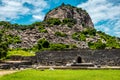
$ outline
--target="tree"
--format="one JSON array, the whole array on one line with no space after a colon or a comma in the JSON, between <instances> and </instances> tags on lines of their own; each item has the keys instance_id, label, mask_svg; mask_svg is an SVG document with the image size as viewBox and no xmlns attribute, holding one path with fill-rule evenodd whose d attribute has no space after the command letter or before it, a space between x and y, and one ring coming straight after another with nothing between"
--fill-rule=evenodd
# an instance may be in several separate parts
<instances>
[{"instance_id":1,"label":"tree","mask_svg":"<svg viewBox=\"0 0 120 80\"><path fill-rule=\"evenodd\" d=\"M2 40L3 35L0 30L0 59L6 57L7 55L8 47L8 43L7 42Z\"/></svg>"},{"instance_id":2,"label":"tree","mask_svg":"<svg viewBox=\"0 0 120 80\"><path fill-rule=\"evenodd\" d=\"M49 48L50 47L50 43L46 40L43 38L44 39L40 39L37 44L37 49L40 50L44 48Z\"/></svg>"}]
</instances>

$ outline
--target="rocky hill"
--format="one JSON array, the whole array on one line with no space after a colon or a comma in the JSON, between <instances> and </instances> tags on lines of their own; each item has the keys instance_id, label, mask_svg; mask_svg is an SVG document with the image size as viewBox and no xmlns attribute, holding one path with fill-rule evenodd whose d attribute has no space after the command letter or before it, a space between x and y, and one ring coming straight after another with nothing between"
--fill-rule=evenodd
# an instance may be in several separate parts
<instances>
[{"instance_id":1,"label":"rocky hill","mask_svg":"<svg viewBox=\"0 0 120 80\"><path fill-rule=\"evenodd\" d=\"M90 17L86 11L81 9L82 8L77 8L73 6L69 5L66 5L62 4L62 5L56 8L49 12L48 13L45 17L45 20L47 20L51 18L59 18L61 21L65 19L65 18L69 18L75 20L76 22L77 23L73 26L77 26L78 28L79 29L84 27L88 27L93 28L94 27L92 21Z\"/></svg>"},{"instance_id":2,"label":"rocky hill","mask_svg":"<svg viewBox=\"0 0 120 80\"><path fill-rule=\"evenodd\" d=\"M101 31L97 32L94 28L94 26L91 19L89 15L86 11L81 9L82 8L77 8L73 6L69 5L62 4L62 5L52 10L47 13L43 22L37 22L27 26L28 27L16 24L12 25L9 23L5 23L1 22L0 25L1 30L3 30L4 35L8 36L7 37L7 41L8 39L10 44L9 47L12 48L31 48L36 45L37 45L39 40L43 39L43 38L49 42L49 43L54 44L58 43L59 44L74 45L74 47L79 48L93 48L93 49L97 47L98 48L119 48L120 46L120 42L117 38L109 36L102 32ZM113 44L115 45L112 45Z\"/></svg>"}]
</instances>

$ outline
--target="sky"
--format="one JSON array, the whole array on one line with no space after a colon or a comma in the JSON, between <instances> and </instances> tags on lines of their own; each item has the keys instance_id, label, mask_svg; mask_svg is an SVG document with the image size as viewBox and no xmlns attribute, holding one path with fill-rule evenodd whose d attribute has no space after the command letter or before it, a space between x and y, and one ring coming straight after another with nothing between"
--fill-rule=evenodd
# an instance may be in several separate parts
<instances>
[{"instance_id":1,"label":"sky","mask_svg":"<svg viewBox=\"0 0 120 80\"><path fill-rule=\"evenodd\" d=\"M8 21L12 23L25 24L30 24L36 21L42 21L44 18L46 13L54 8L59 6L63 3L67 4L71 4L72 6L76 6L76 7L85 9L89 14L90 15L96 29L104 32L110 35L120 37L120 0L0 0L0 21Z\"/></svg>"}]
</instances>

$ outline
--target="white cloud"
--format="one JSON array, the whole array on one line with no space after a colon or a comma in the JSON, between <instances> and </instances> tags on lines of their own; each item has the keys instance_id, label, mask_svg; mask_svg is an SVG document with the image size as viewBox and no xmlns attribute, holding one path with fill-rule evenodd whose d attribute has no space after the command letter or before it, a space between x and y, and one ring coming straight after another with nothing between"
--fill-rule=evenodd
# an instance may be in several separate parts
<instances>
[{"instance_id":1,"label":"white cloud","mask_svg":"<svg viewBox=\"0 0 120 80\"><path fill-rule=\"evenodd\" d=\"M32 17L36 20L43 20L44 19L44 15L33 15Z\"/></svg>"},{"instance_id":2,"label":"white cloud","mask_svg":"<svg viewBox=\"0 0 120 80\"><path fill-rule=\"evenodd\" d=\"M120 37L120 19L116 21L115 26L117 26L113 28L113 30L116 36Z\"/></svg>"},{"instance_id":3,"label":"white cloud","mask_svg":"<svg viewBox=\"0 0 120 80\"><path fill-rule=\"evenodd\" d=\"M104 30L103 31L112 35L114 35L119 36L115 33L118 32L120 32L120 4L116 4L115 1L115 0L114 1L114 3L110 2L108 1L110 0L89 0L86 2L78 5L78 7L82 7L83 9L87 10L87 11L90 15L92 19L94 24L95 24L95 28L100 30ZM100 22L103 21L103 23ZM117 30L114 29L118 28L117 29ZM102 25L102 29L101 27ZM119 31L118 29L119 27Z\"/></svg>"},{"instance_id":4,"label":"white cloud","mask_svg":"<svg viewBox=\"0 0 120 80\"><path fill-rule=\"evenodd\" d=\"M48 8L49 7L47 2L44 0L1 0L2 4L0 6L0 20L10 20L11 22L11 20L20 18L21 16L28 15L32 15L34 20L35 18L36 20L36 18L40 20L43 20L44 17L41 17L44 16L42 11L46 8ZM29 8L29 6L24 6L25 2L26 3L30 5L34 7L33 8ZM35 16L37 16L41 16L38 18Z\"/></svg>"}]
</instances>

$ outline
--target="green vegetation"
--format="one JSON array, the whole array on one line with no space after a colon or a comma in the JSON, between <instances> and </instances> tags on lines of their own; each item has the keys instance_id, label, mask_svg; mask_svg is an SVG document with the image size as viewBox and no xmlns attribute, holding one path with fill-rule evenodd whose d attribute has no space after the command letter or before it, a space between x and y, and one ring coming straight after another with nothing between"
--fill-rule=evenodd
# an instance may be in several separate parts
<instances>
[{"instance_id":1,"label":"green vegetation","mask_svg":"<svg viewBox=\"0 0 120 80\"><path fill-rule=\"evenodd\" d=\"M54 25L58 25L62 24L63 25L67 24L68 27L72 28L72 25L73 27L76 23L76 20L75 19L67 18L63 19L62 21L58 18L50 18L43 22L43 23L48 25L46 26L50 26L49 27Z\"/></svg>"},{"instance_id":2,"label":"green vegetation","mask_svg":"<svg viewBox=\"0 0 120 80\"><path fill-rule=\"evenodd\" d=\"M45 39L40 39L38 42L37 46L36 46L38 50L40 50L45 48L49 48L50 47L50 43Z\"/></svg>"},{"instance_id":3,"label":"green vegetation","mask_svg":"<svg viewBox=\"0 0 120 80\"><path fill-rule=\"evenodd\" d=\"M95 36L97 31L95 30L97 29L85 28L83 32L81 32L85 35Z\"/></svg>"},{"instance_id":4,"label":"green vegetation","mask_svg":"<svg viewBox=\"0 0 120 80\"><path fill-rule=\"evenodd\" d=\"M32 80L30 79L39 80L120 80L120 71L118 70L56 70L52 71L48 70L43 71L37 70L26 70L22 71L11 74L0 77L0 80Z\"/></svg>"},{"instance_id":5,"label":"green vegetation","mask_svg":"<svg viewBox=\"0 0 120 80\"><path fill-rule=\"evenodd\" d=\"M72 34L72 38L76 40L83 41L87 40L86 39L86 35L80 32L78 33L76 33Z\"/></svg>"},{"instance_id":6,"label":"green vegetation","mask_svg":"<svg viewBox=\"0 0 120 80\"><path fill-rule=\"evenodd\" d=\"M69 18L65 18L65 20L64 18L62 24L66 24L69 25L67 26L71 28L76 24L76 20L74 19Z\"/></svg>"},{"instance_id":7,"label":"green vegetation","mask_svg":"<svg viewBox=\"0 0 120 80\"><path fill-rule=\"evenodd\" d=\"M67 45L58 43L54 44L56 43L50 45L50 50L63 50L69 48L69 45Z\"/></svg>"},{"instance_id":8,"label":"green vegetation","mask_svg":"<svg viewBox=\"0 0 120 80\"><path fill-rule=\"evenodd\" d=\"M6 21L0 21L0 26L4 26L6 28L10 28L11 27L11 23Z\"/></svg>"},{"instance_id":9,"label":"green vegetation","mask_svg":"<svg viewBox=\"0 0 120 80\"><path fill-rule=\"evenodd\" d=\"M56 18L51 18L47 20L42 22L36 22L30 25L26 25L12 24L10 22L2 21L0 23L0 27L4 27L4 28L0 30L0 59L3 58L5 58L7 55L7 53L10 53L10 55L13 51L13 55L14 53L15 55L15 50L11 51L8 52L9 49L8 48L9 45L11 44L15 45L14 44L22 43L21 42L20 36L19 36L15 34L14 35L10 34L6 34L7 31L11 29L16 30L18 30L18 32L22 30L30 29L34 29L34 28L38 29L40 33L45 33L49 32L45 29L49 26L60 25L66 25L71 28L76 24L76 20L75 19L67 18L66 18L61 21L60 19ZM73 33L71 37L76 40L80 41L84 41L89 44L88 45L90 49L107 49L120 48L120 39L108 35L103 32L99 31L95 31L97 30L91 28L87 28L84 23L82 23L84 27L84 30L80 32L77 32ZM46 50L59 50L68 49L77 48L76 44L69 44L55 43L51 43L45 39L40 39L37 44L37 45L34 46L34 47L30 49L31 51ZM66 35L64 32L57 31L54 35L58 37L67 37L67 33ZM16 52L20 53L18 52L26 53L27 56L27 52L23 52L18 50L17 52L16 50ZM80 11L83 9L78 9L76 10ZM90 39L92 39L87 41L88 37ZM67 6L70 8L72 8L69 5ZM27 50L29 50L28 48Z\"/></svg>"},{"instance_id":10,"label":"green vegetation","mask_svg":"<svg viewBox=\"0 0 120 80\"><path fill-rule=\"evenodd\" d=\"M0 59L6 57L7 55L8 48L8 44L6 43L0 43Z\"/></svg>"},{"instance_id":11,"label":"green vegetation","mask_svg":"<svg viewBox=\"0 0 120 80\"><path fill-rule=\"evenodd\" d=\"M55 32L55 36L66 37L68 35L62 32Z\"/></svg>"},{"instance_id":12,"label":"green vegetation","mask_svg":"<svg viewBox=\"0 0 120 80\"><path fill-rule=\"evenodd\" d=\"M11 44L21 43L20 37L18 36L13 35L9 34L10 35L6 35L5 38L6 38L8 43Z\"/></svg>"},{"instance_id":13,"label":"green vegetation","mask_svg":"<svg viewBox=\"0 0 120 80\"><path fill-rule=\"evenodd\" d=\"M0 31L0 59L1 59L7 56L8 46L8 42L5 40L4 40L2 31Z\"/></svg>"},{"instance_id":14,"label":"green vegetation","mask_svg":"<svg viewBox=\"0 0 120 80\"><path fill-rule=\"evenodd\" d=\"M89 45L90 49L105 49L106 48L106 44L101 42L100 39L99 41L94 43L90 42L88 42L88 47Z\"/></svg>"},{"instance_id":15,"label":"green vegetation","mask_svg":"<svg viewBox=\"0 0 120 80\"><path fill-rule=\"evenodd\" d=\"M24 25L14 24L9 23L11 22L4 21L0 21L0 27L3 26L5 30L6 29L13 29L20 30L33 29L37 26L42 26L40 25L44 23L40 22L35 22L32 24L28 25Z\"/></svg>"},{"instance_id":16,"label":"green vegetation","mask_svg":"<svg viewBox=\"0 0 120 80\"><path fill-rule=\"evenodd\" d=\"M74 44L69 44L71 45L60 43L52 43L50 46L50 50L60 50L69 49L73 49L78 47Z\"/></svg>"},{"instance_id":17,"label":"green vegetation","mask_svg":"<svg viewBox=\"0 0 120 80\"><path fill-rule=\"evenodd\" d=\"M74 44L69 44L71 45L60 43L51 43L45 39L43 38L44 39L40 39L37 44L37 46L36 44L33 48L34 51L38 51L41 50L39 51L50 50L58 50L71 49L76 48L78 47Z\"/></svg>"},{"instance_id":18,"label":"green vegetation","mask_svg":"<svg viewBox=\"0 0 120 80\"><path fill-rule=\"evenodd\" d=\"M38 27L38 29L40 32L41 33L47 33L47 31L43 25L42 25Z\"/></svg>"},{"instance_id":19,"label":"green vegetation","mask_svg":"<svg viewBox=\"0 0 120 80\"><path fill-rule=\"evenodd\" d=\"M64 20L63 18L63 24L66 24L71 23L76 24L76 20L74 19L69 18L65 18Z\"/></svg>"},{"instance_id":20,"label":"green vegetation","mask_svg":"<svg viewBox=\"0 0 120 80\"><path fill-rule=\"evenodd\" d=\"M10 50L12 51L8 51L7 56L7 58L11 56L17 55L18 56L34 56L35 55L34 52L30 51L32 52L29 51L19 50Z\"/></svg>"},{"instance_id":21,"label":"green vegetation","mask_svg":"<svg viewBox=\"0 0 120 80\"><path fill-rule=\"evenodd\" d=\"M61 21L57 18L51 18L45 21L48 25L60 25L61 23Z\"/></svg>"},{"instance_id":22,"label":"green vegetation","mask_svg":"<svg viewBox=\"0 0 120 80\"><path fill-rule=\"evenodd\" d=\"M106 41L106 47L111 48L120 48L120 40L118 38L114 37L111 36L104 33L104 32L99 31L97 32L100 36L100 37Z\"/></svg>"},{"instance_id":23,"label":"green vegetation","mask_svg":"<svg viewBox=\"0 0 120 80\"><path fill-rule=\"evenodd\" d=\"M96 30L95 29L85 28L87 29L83 29L85 30L81 32L77 32L73 34L72 33L72 38L76 40L83 41L85 41L88 35L89 36L91 37L96 35Z\"/></svg>"},{"instance_id":24,"label":"green vegetation","mask_svg":"<svg viewBox=\"0 0 120 80\"><path fill-rule=\"evenodd\" d=\"M108 49L116 48L120 48L120 40L115 37L110 36L104 33L105 32L98 31L98 33L95 29L85 28L84 31L80 32L75 32L77 33L72 34L72 38L79 41L86 41L86 38L92 38L93 40L94 36L99 35L100 37L101 38L97 40L97 43L96 41L90 42L88 42L88 45L90 49L103 49L110 48Z\"/></svg>"}]
</instances>

